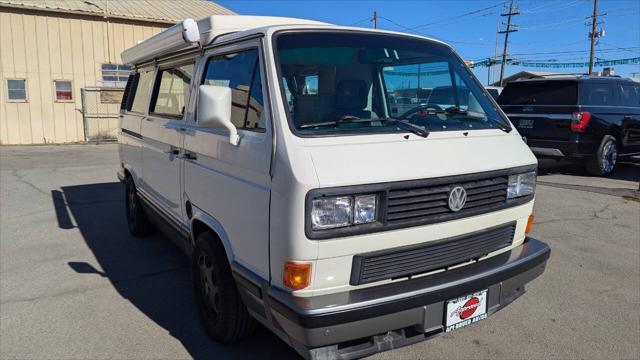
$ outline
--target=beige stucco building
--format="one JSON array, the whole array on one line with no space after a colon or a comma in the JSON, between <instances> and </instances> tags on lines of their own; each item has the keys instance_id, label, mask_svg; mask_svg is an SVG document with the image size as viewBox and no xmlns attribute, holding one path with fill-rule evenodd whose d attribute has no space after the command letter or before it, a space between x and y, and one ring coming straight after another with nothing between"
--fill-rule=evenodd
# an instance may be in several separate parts
<instances>
[{"instance_id":1,"label":"beige stucco building","mask_svg":"<svg viewBox=\"0 0 640 360\"><path fill-rule=\"evenodd\" d=\"M0 144L31 144L80 142L93 137L113 137L117 131L117 103L129 71L126 66L118 66L121 62L120 55L123 50L175 23L186 18L198 19L213 14L235 14L229 10L212 2L201 0L85 0L0 0ZM91 124L87 124L83 111L98 114ZM91 100L85 95L86 104L83 110L82 88L90 89Z\"/></svg>"}]
</instances>

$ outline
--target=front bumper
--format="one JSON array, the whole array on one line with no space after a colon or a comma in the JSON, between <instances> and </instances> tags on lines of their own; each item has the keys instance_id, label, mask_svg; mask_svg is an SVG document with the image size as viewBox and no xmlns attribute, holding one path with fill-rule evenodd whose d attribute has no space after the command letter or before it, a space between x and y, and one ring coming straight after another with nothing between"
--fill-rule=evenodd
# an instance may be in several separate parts
<instances>
[{"instance_id":1,"label":"front bumper","mask_svg":"<svg viewBox=\"0 0 640 360\"><path fill-rule=\"evenodd\" d=\"M528 237L523 244L509 251L476 263L447 271L410 280L340 293L324 295L307 298L295 297L286 292L273 288L268 289L268 306L273 327L286 336L293 347L308 358L356 358L423 340L444 330L443 322L445 301L484 289L488 289L488 315L494 313L514 300L524 293L526 284L543 273L550 254L550 248L544 243Z\"/></svg>"}]
</instances>

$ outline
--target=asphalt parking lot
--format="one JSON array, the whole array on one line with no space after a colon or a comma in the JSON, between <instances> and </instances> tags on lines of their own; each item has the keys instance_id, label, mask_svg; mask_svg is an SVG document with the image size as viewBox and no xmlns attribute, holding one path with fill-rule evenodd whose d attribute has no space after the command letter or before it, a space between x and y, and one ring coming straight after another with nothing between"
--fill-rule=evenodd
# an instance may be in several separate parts
<instances>
[{"instance_id":1,"label":"asphalt parking lot","mask_svg":"<svg viewBox=\"0 0 640 360\"><path fill-rule=\"evenodd\" d=\"M167 240L158 235L138 240L128 234L125 221L122 188L115 175L118 162L116 145L72 145L66 146L0 147L0 357L4 359L168 359L201 358L230 359L243 357L292 358L297 355L277 338L261 327L249 338L239 343L223 346L208 340L200 328L192 298L187 259ZM640 353L640 198L639 192L640 164L625 163L608 179L587 177L579 166L543 161L540 172L535 209L536 223L532 235L549 243L553 251L546 273L531 284L524 296L503 310L477 324L415 345L375 355L375 359L487 358L498 359L529 358L638 358Z\"/></svg>"}]
</instances>

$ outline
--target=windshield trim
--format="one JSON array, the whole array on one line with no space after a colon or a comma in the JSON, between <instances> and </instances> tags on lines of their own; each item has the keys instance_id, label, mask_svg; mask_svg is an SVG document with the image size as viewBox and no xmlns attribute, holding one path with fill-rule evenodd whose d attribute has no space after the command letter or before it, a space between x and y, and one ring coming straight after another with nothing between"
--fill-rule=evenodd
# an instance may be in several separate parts
<instances>
[{"instance_id":1,"label":"windshield trim","mask_svg":"<svg viewBox=\"0 0 640 360\"><path fill-rule=\"evenodd\" d=\"M462 59L451 46L438 40L413 36L408 34L382 33L371 31L343 29L324 29L313 28L309 29L286 29L275 31L271 37L271 52L273 57L276 70L276 83L282 100L286 100L286 94L282 78L281 65L277 47L278 39L280 36L292 33L327 33L342 34L346 33L367 34L379 36L392 37L424 42L434 46L449 50L454 60L459 61L470 74L470 78L489 100L494 100L487 93L483 86L466 65ZM290 113L286 107L284 102L281 100L279 106L285 106L285 114L290 131L296 136L302 138L313 138L330 137L353 136L404 133L411 133L411 131L402 129L394 128L379 129L378 131L374 132L359 129L355 129L348 131L337 132L333 131L321 131L315 132L301 131L296 128ZM494 119L499 129L501 124L504 128L507 133L511 131L512 127L510 123L495 101L491 102L501 119ZM437 132L451 132L460 131L460 129L440 130Z\"/></svg>"}]
</instances>

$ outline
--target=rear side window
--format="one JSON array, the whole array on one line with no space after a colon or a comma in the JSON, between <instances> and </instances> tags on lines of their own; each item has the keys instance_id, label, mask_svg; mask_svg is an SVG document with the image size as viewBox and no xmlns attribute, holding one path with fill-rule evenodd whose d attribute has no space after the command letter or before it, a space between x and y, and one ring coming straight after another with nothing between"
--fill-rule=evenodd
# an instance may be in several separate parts
<instances>
[{"instance_id":1,"label":"rear side window","mask_svg":"<svg viewBox=\"0 0 640 360\"><path fill-rule=\"evenodd\" d=\"M537 82L532 81L522 82L508 83L498 98L499 105L577 105L577 83L573 81L543 81Z\"/></svg>"},{"instance_id":2,"label":"rear side window","mask_svg":"<svg viewBox=\"0 0 640 360\"><path fill-rule=\"evenodd\" d=\"M611 83L595 82L583 82L582 85L582 103L585 105L592 105L611 106L616 105L616 102L614 89Z\"/></svg>"},{"instance_id":3,"label":"rear side window","mask_svg":"<svg viewBox=\"0 0 640 360\"><path fill-rule=\"evenodd\" d=\"M258 53L256 49L240 52L212 58L207 63L203 84L208 85L225 86L231 88L232 94L232 104L231 121L237 128L252 129L265 129L265 123L263 109L262 82L261 82L258 58Z\"/></svg>"},{"instance_id":4,"label":"rear side window","mask_svg":"<svg viewBox=\"0 0 640 360\"><path fill-rule=\"evenodd\" d=\"M178 118L182 118L188 98L190 84L193 73L194 64L187 64L173 68L163 69L159 71L158 78L151 107L151 112L155 114L169 116Z\"/></svg>"},{"instance_id":5,"label":"rear side window","mask_svg":"<svg viewBox=\"0 0 640 360\"><path fill-rule=\"evenodd\" d=\"M131 104L133 99L133 95L135 91L135 85L137 82L139 75L138 73L133 73L129 75L124 91L120 108L122 110L131 110Z\"/></svg>"},{"instance_id":6,"label":"rear side window","mask_svg":"<svg viewBox=\"0 0 640 360\"><path fill-rule=\"evenodd\" d=\"M640 97L638 93L638 89L640 89L640 87L629 84L620 84L621 106L634 107L640 107Z\"/></svg>"},{"instance_id":7,"label":"rear side window","mask_svg":"<svg viewBox=\"0 0 640 360\"><path fill-rule=\"evenodd\" d=\"M153 81L154 71L145 71L141 72L137 75L137 80L133 83L135 90L131 91L131 95L133 98L130 110L135 112L142 113L146 113L148 106L151 93L151 88Z\"/></svg>"}]
</instances>

